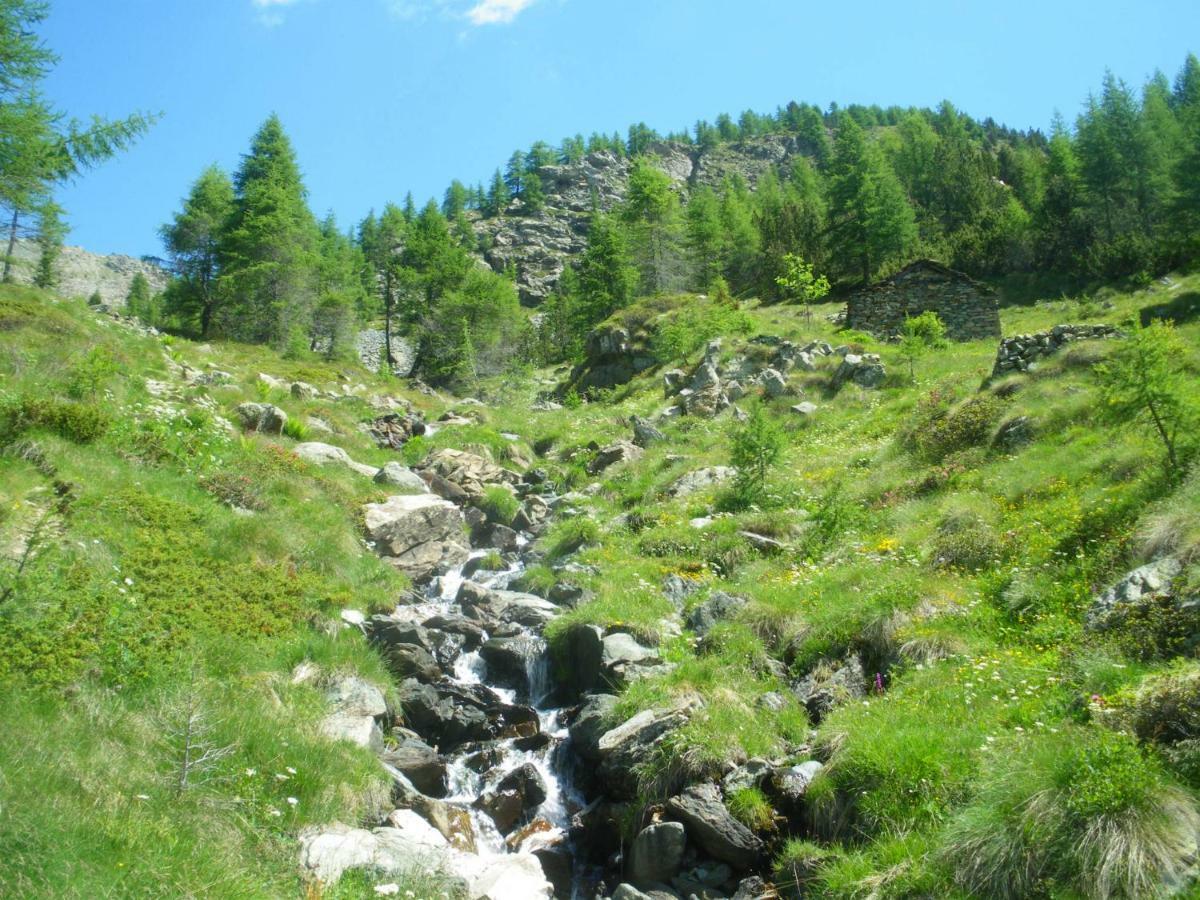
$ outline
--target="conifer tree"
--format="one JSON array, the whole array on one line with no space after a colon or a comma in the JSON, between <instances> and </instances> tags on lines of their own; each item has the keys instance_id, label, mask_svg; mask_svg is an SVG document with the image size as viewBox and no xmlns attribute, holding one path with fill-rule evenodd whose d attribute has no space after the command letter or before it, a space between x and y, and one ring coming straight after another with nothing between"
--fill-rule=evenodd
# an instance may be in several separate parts
<instances>
[{"instance_id":1,"label":"conifer tree","mask_svg":"<svg viewBox=\"0 0 1200 900\"><path fill-rule=\"evenodd\" d=\"M56 202L48 201L42 205L39 211L36 239L39 252L36 272L34 276L34 284L44 289L52 289L58 285L57 263L62 251L63 243L67 233L67 227L62 218L62 209Z\"/></svg>"},{"instance_id":2,"label":"conifer tree","mask_svg":"<svg viewBox=\"0 0 1200 900\"><path fill-rule=\"evenodd\" d=\"M869 283L882 266L903 256L915 239L914 213L894 173L877 146L868 142L862 129L849 115L843 114L840 118L831 169L830 209L831 231L847 259L855 261L862 282Z\"/></svg>"},{"instance_id":3,"label":"conifer tree","mask_svg":"<svg viewBox=\"0 0 1200 900\"><path fill-rule=\"evenodd\" d=\"M193 185L181 211L175 214L173 221L160 229L160 236L166 248L176 279L169 290L167 300L168 312L179 319L184 328L190 330L194 327L201 339L207 338L222 295L218 289L220 243L234 206L234 189L230 178L216 165L208 167Z\"/></svg>"},{"instance_id":4,"label":"conifer tree","mask_svg":"<svg viewBox=\"0 0 1200 900\"><path fill-rule=\"evenodd\" d=\"M220 247L221 281L235 300L224 307L228 330L235 337L255 341L268 341L285 350L306 344L313 309L317 300L318 230L307 199L295 153L278 117L272 114L259 129L234 178L235 204Z\"/></svg>"},{"instance_id":5,"label":"conifer tree","mask_svg":"<svg viewBox=\"0 0 1200 900\"><path fill-rule=\"evenodd\" d=\"M498 168L494 174L488 191L484 208L484 215L490 218L501 216L509 203L510 197L508 188L501 172Z\"/></svg>"}]
</instances>

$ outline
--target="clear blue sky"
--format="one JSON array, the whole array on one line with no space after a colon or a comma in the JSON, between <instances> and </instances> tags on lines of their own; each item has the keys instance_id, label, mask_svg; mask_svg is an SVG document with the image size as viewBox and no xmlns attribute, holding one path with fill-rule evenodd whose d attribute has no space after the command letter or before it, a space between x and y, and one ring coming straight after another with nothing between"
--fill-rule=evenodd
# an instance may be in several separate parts
<instances>
[{"instance_id":1,"label":"clear blue sky","mask_svg":"<svg viewBox=\"0 0 1200 900\"><path fill-rule=\"evenodd\" d=\"M482 181L518 147L592 130L622 130L639 119L664 132L725 112L770 111L788 101L932 105L946 98L978 118L988 116L1015 127L1047 127L1055 108L1071 119L1107 68L1138 87L1157 67L1173 78L1189 51L1200 52L1200 3L1195 0L1009 0L1005 3L946 0L807 2L800 0L138 0L55 0L43 35L63 59L47 83L50 96L72 116L161 110L165 117L135 149L61 192L72 228L71 241L98 252L161 253L157 233L203 167L214 161L232 171L261 120L275 110L296 145L314 211L334 211L343 227L410 190L419 201L440 195L451 179Z\"/></svg>"}]
</instances>

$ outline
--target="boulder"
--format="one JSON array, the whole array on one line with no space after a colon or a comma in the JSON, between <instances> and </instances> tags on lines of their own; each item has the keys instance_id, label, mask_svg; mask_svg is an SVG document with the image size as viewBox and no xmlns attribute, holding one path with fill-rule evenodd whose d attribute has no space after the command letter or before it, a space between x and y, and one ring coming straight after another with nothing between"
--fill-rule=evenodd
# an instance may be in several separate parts
<instances>
[{"instance_id":1,"label":"boulder","mask_svg":"<svg viewBox=\"0 0 1200 900\"><path fill-rule=\"evenodd\" d=\"M768 368L759 375L757 381L768 397L775 398L779 397L785 394L788 389L787 382L782 373L773 368Z\"/></svg>"},{"instance_id":2,"label":"boulder","mask_svg":"<svg viewBox=\"0 0 1200 900\"><path fill-rule=\"evenodd\" d=\"M766 782L767 789L775 802L775 806L792 821L798 823L803 819L805 802L809 786L824 766L819 761L811 760L797 765L777 768L772 770Z\"/></svg>"},{"instance_id":3,"label":"boulder","mask_svg":"<svg viewBox=\"0 0 1200 900\"><path fill-rule=\"evenodd\" d=\"M638 833L631 846L626 872L630 880L636 885L646 885L650 883L668 883L680 871L686 847L686 829L680 822L663 822L649 826Z\"/></svg>"},{"instance_id":4,"label":"boulder","mask_svg":"<svg viewBox=\"0 0 1200 900\"><path fill-rule=\"evenodd\" d=\"M644 453L641 447L629 441L619 440L599 450L596 455L587 465L588 474L597 475L617 463L635 461L641 458Z\"/></svg>"},{"instance_id":5,"label":"boulder","mask_svg":"<svg viewBox=\"0 0 1200 900\"><path fill-rule=\"evenodd\" d=\"M355 676L346 675L333 678L326 686L326 699L333 711L341 714L363 716L378 718L387 714L386 700L380 688L373 684Z\"/></svg>"},{"instance_id":6,"label":"boulder","mask_svg":"<svg viewBox=\"0 0 1200 900\"><path fill-rule=\"evenodd\" d=\"M570 699L597 689L600 685L600 677L603 658L603 631L594 625L579 624L571 626L562 640L566 658L572 661L565 674L563 687Z\"/></svg>"},{"instance_id":7,"label":"boulder","mask_svg":"<svg viewBox=\"0 0 1200 900\"><path fill-rule=\"evenodd\" d=\"M832 385L835 391L848 382L853 382L864 388L874 388L882 384L886 376L886 372L878 354L866 354L860 355L847 352L833 377Z\"/></svg>"},{"instance_id":8,"label":"boulder","mask_svg":"<svg viewBox=\"0 0 1200 900\"><path fill-rule=\"evenodd\" d=\"M599 740L608 730L607 724L617 701L615 696L610 694L596 694L588 697L577 713L569 728L569 734L575 753L583 759L594 762L600 760Z\"/></svg>"},{"instance_id":9,"label":"boulder","mask_svg":"<svg viewBox=\"0 0 1200 900\"><path fill-rule=\"evenodd\" d=\"M393 461L387 463L373 475L374 483L401 488L414 493L426 493L429 489L425 482L413 471L399 462Z\"/></svg>"},{"instance_id":10,"label":"boulder","mask_svg":"<svg viewBox=\"0 0 1200 900\"><path fill-rule=\"evenodd\" d=\"M791 407L792 412L804 417L811 417L817 412L818 408L816 404L809 401L802 402Z\"/></svg>"},{"instance_id":11,"label":"boulder","mask_svg":"<svg viewBox=\"0 0 1200 900\"><path fill-rule=\"evenodd\" d=\"M685 497L717 487L730 481L736 477L736 471L733 467L715 466L700 469L689 472L682 476L669 487L667 492L670 496L679 497Z\"/></svg>"},{"instance_id":12,"label":"boulder","mask_svg":"<svg viewBox=\"0 0 1200 900\"><path fill-rule=\"evenodd\" d=\"M506 774L494 788L482 794L475 804L490 816L501 834L509 834L526 815L534 810L547 799L547 790L545 782L536 768L529 762Z\"/></svg>"},{"instance_id":13,"label":"boulder","mask_svg":"<svg viewBox=\"0 0 1200 900\"><path fill-rule=\"evenodd\" d=\"M426 434L426 425L419 416L401 413L389 413L376 418L366 426L367 433L374 439L378 446L385 449L400 450L410 438Z\"/></svg>"},{"instance_id":14,"label":"boulder","mask_svg":"<svg viewBox=\"0 0 1200 900\"><path fill-rule=\"evenodd\" d=\"M382 503L368 504L364 507L367 535L381 555L391 564L419 582L428 578L441 566L454 566L466 561L470 552L465 546L464 521L461 511L453 504L432 494L392 496Z\"/></svg>"},{"instance_id":15,"label":"boulder","mask_svg":"<svg viewBox=\"0 0 1200 900\"><path fill-rule=\"evenodd\" d=\"M634 443L641 448L646 448L655 443L664 441L666 437L663 432L658 429L648 420L635 415L630 420L634 435Z\"/></svg>"},{"instance_id":16,"label":"boulder","mask_svg":"<svg viewBox=\"0 0 1200 900\"><path fill-rule=\"evenodd\" d=\"M554 888L548 880L537 856L531 853L519 853L496 856L481 856L458 854L450 864L450 871L465 880L467 887L466 895L473 900L547 900L554 896Z\"/></svg>"},{"instance_id":17,"label":"boulder","mask_svg":"<svg viewBox=\"0 0 1200 900\"><path fill-rule=\"evenodd\" d=\"M360 474L370 477L376 475L376 467L355 462L344 449L334 446L319 442L306 442L296 445L293 451L296 455L305 461L317 465L337 464L345 466Z\"/></svg>"},{"instance_id":18,"label":"boulder","mask_svg":"<svg viewBox=\"0 0 1200 900\"><path fill-rule=\"evenodd\" d=\"M513 627L505 634L493 636L481 646L480 653L487 665L489 681L504 687L516 690L523 694L529 690L528 663L542 652L543 646L541 641L520 627Z\"/></svg>"},{"instance_id":19,"label":"boulder","mask_svg":"<svg viewBox=\"0 0 1200 900\"><path fill-rule=\"evenodd\" d=\"M383 734L377 721L372 716L352 715L334 713L325 717L320 724L320 733L331 740L349 742L380 753L384 746Z\"/></svg>"},{"instance_id":20,"label":"boulder","mask_svg":"<svg viewBox=\"0 0 1200 900\"><path fill-rule=\"evenodd\" d=\"M281 434L288 421L287 413L275 405L246 402L239 405L236 409L236 413L244 428L253 431L272 434Z\"/></svg>"},{"instance_id":21,"label":"boulder","mask_svg":"<svg viewBox=\"0 0 1200 900\"><path fill-rule=\"evenodd\" d=\"M520 478L516 473L496 465L484 457L463 451L448 449L443 449L434 453L425 464L425 471L432 472L459 488L468 497L472 499L481 497L487 487L495 485L515 486L520 483Z\"/></svg>"},{"instance_id":22,"label":"boulder","mask_svg":"<svg viewBox=\"0 0 1200 900\"><path fill-rule=\"evenodd\" d=\"M1103 630L1132 610L1140 608L1154 602L1167 603L1177 612L1194 612L1200 604L1200 597L1184 598L1176 596L1173 583L1183 571L1183 564L1177 557L1166 556L1130 571L1095 599L1086 616L1087 627L1096 630Z\"/></svg>"},{"instance_id":23,"label":"boulder","mask_svg":"<svg viewBox=\"0 0 1200 900\"><path fill-rule=\"evenodd\" d=\"M327 885L335 884L347 870L368 869L378 876L401 875L415 869L440 869L446 864L449 849L444 838L414 815L399 819L400 828L378 828L370 831L338 823L303 829L299 835L301 868L311 877Z\"/></svg>"},{"instance_id":24,"label":"boulder","mask_svg":"<svg viewBox=\"0 0 1200 900\"><path fill-rule=\"evenodd\" d=\"M666 812L672 818L683 823L689 837L714 858L741 870L752 868L761 860L765 845L750 830L731 815L725 806L718 788L710 783L690 787L667 803Z\"/></svg>"},{"instance_id":25,"label":"boulder","mask_svg":"<svg viewBox=\"0 0 1200 900\"><path fill-rule=\"evenodd\" d=\"M717 590L707 600L695 607L687 617L686 624L698 637L703 637L718 623L734 617L747 603L745 599Z\"/></svg>"},{"instance_id":26,"label":"boulder","mask_svg":"<svg viewBox=\"0 0 1200 900\"><path fill-rule=\"evenodd\" d=\"M634 669L647 666L657 666L663 662L657 651L640 645L630 634L618 632L605 636L601 643L601 672L611 686L621 685L633 679Z\"/></svg>"},{"instance_id":27,"label":"boulder","mask_svg":"<svg viewBox=\"0 0 1200 900\"><path fill-rule=\"evenodd\" d=\"M404 774L421 793L434 798L445 797L447 790L447 773L446 762L433 747L414 737L404 737L395 745L387 749L381 756L382 760Z\"/></svg>"},{"instance_id":28,"label":"boulder","mask_svg":"<svg viewBox=\"0 0 1200 900\"><path fill-rule=\"evenodd\" d=\"M620 800L631 800L637 796L638 785L635 772L639 764L648 760L664 737L687 722L687 714L681 709L653 709L644 711L601 735L597 743L597 752L602 761L595 774L610 797Z\"/></svg>"},{"instance_id":29,"label":"boulder","mask_svg":"<svg viewBox=\"0 0 1200 900\"><path fill-rule=\"evenodd\" d=\"M862 698L866 695L865 675L859 657L850 653L842 661L820 664L793 686L793 693L805 706L814 723L820 721L836 706L851 700Z\"/></svg>"}]
</instances>

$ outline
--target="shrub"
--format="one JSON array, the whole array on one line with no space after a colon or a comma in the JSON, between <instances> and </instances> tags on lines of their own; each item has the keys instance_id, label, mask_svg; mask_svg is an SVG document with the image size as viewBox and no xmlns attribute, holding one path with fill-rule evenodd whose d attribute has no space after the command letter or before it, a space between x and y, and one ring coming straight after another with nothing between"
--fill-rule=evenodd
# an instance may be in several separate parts
<instances>
[{"instance_id":1,"label":"shrub","mask_svg":"<svg viewBox=\"0 0 1200 900\"><path fill-rule=\"evenodd\" d=\"M7 397L0 401L0 443L6 444L28 431L39 429L48 430L70 441L81 444L91 443L105 434L111 423L109 415L95 404L61 400L50 397L33 397L25 395L17 397Z\"/></svg>"},{"instance_id":2,"label":"shrub","mask_svg":"<svg viewBox=\"0 0 1200 900\"><path fill-rule=\"evenodd\" d=\"M404 444L400 452L405 465L411 467L421 465L432 450L428 439L419 434L408 439Z\"/></svg>"},{"instance_id":3,"label":"shrub","mask_svg":"<svg viewBox=\"0 0 1200 900\"><path fill-rule=\"evenodd\" d=\"M986 446L1005 406L1003 400L993 395L973 396L954 408L952 396L936 390L922 398L912 419L902 435L902 442L907 449L919 456L932 462L939 462L950 454L974 447Z\"/></svg>"},{"instance_id":4,"label":"shrub","mask_svg":"<svg viewBox=\"0 0 1200 900\"><path fill-rule=\"evenodd\" d=\"M909 363L910 377L915 379L915 362L926 355L930 350L946 346L946 333L944 325L934 311L926 311L915 317L905 319L899 350L900 357Z\"/></svg>"},{"instance_id":5,"label":"shrub","mask_svg":"<svg viewBox=\"0 0 1200 900\"><path fill-rule=\"evenodd\" d=\"M779 463L787 443L786 435L778 423L768 416L761 405L756 405L750 412L747 420L735 428L731 436L730 462L737 470L737 476L727 498L727 504L735 508L745 508L761 500L769 472Z\"/></svg>"},{"instance_id":6,"label":"shrub","mask_svg":"<svg viewBox=\"0 0 1200 900\"><path fill-rule=\"evenodd\" d=\"M520 502L507 487L495 485L487 488L476 504L480 510L487 516L489 522L505 525L509 525L520 508Z\"/></svg>"},{"instance_id":7,"label":"shrub","mask_svg":"<svg viewBox=\"0 0 1200 900\"><path fill-rule=\"evenodd\" d=\"M651 340L653 354L660 362L667 363L690 355L715 337L736 334L746 334L752 330L753 322L746 313L728 304L697 300L671 315L658 325Z\"/></svg>"},{"instance_id":8,"label":"shrub","mask_svg":"<svg viewBox=\"0 0 1200 900\"><path fill-rule=\"evenodd\" d=\"M266 508L266 503L258 489L254 480L245 475L229 472L217 472L200 479L200 484L203 489L221 502L233 508L259 511Z\"/></svg>"},{"instance_id":9,"label":"shrub","mask_svg":"<svg viewBox=\"0 0 1200 900\"><path fill-rule=\"evenodd\" d=\"M68 375L67 394L77 400L93 399L109 378L118 371L117 362L109 350L101 346L94 346L81 361L73 366Z\"/></svg>"},{"instance_id":10,"label":"shrub","mask_svg":"<svg viewBox=\"0 0 1200 900\"><path fill-rule=\"evenodd\" d=\"M1098 729L1074 727L994 753L994 774L975 801L948 826L942 854L954 870L956 881L978 896L1019 898L1046 893L1071 893L1090 898L1145 897L1161 895L1168 884L1180 881L1190 864L1200 815L1191 796L1169 782L1160 765L1142 751L1131 737Z\"/></svg>"},{"instance_id":11,"label":"shrub","mask_svg":"<svg viewBox=\"0 0 1200 900\"><path fill-rule=\"evenodd\" d=\"M1000 557L1002 548L1000 539L990 525L977 514L967 513L952 513L940 524L931 549L931 556L936 567L972 571L985 568L995 563Z\"/></svg>"}]
</instances>

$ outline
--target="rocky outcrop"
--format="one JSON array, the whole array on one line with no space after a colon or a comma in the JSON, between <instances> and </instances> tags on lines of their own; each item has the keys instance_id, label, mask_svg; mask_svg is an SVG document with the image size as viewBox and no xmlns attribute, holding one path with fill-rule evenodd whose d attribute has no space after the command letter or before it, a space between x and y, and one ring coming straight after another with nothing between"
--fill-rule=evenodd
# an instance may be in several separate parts
<instances>
[{"instance_id":1,"label":"rocky outcrop","mask_svg":"<svg viewBox=\"0 0 1200 900\"><path fill-rule=\"evenodd\" d=\"M433 474L458 488L467 499L481 498L487 487L499 485L515 486L520 483L520 477L516 473L497 465L481 456L468 452L444 448L431 455L424 465L423 472Z\"/></svg>"},{"instance_id":2,"label":"rocky outcrop","mask_svg":"<svg viewBox=\"0 0 1200 900\"><path fill-rule=\"evenodd\" d=\"M626 440L618 440L600 449L587 466L588 474L597 475L616 464L635 461L641 458L644 452L638 445Z\"/></svg>"},{"instance_id":3,"label":"rocky outcrop","mask_svg":"<svg viewBox=\"0 0 1200 900\"><path fill-rule=\"evenodd\" d=\"M134 277L140 273L147 279L152 293L159 293L165 290L171 275L159 260L139 259L119 254L104 256L91 253L79 247L63 247L56 264L57 292L64 296L89 298L98 292L105 306L112 308L124 308ZM37 242L30 240L18 240L14 252L13 275L18 284L33 284L40 252Z\"/></svg>"},{"instance_id":4,"label":"rocky outcrop","mask_svg":"<svg viewBox=\"0 0 1200 900\"><path fill-rule=\"evenodd\" d=\"M847 353L833 376L832 387L835 391L851 382L865 388L877 388L882 384L886 376L886 371L878 354L860 354Z\"/></svg>"},{"instance_id":5,"label":"rocky outcrop","mask_svg":"<svg viewBox=\"0 0 1200 900\"><path fill-rule=\"evenodd\" d=\"M465 524L461 511L454 504L433 495L395 495L382 503L369 504L364 507L364 519L367 535L385 561L419 581L427 579L440 567L456 565L465 561L469 555L466 545Z\"/></svg>"},{"instance_id":6,"label":"rocky outcrop","mask_svg":"<svg viewBox=\"0 0 1200 900\"><path fill-rule=\"evenodd\" d=\"M344 449L320 442L305 442L298 445L292 450L298 457L307 462L317 465L335 464L344 466L362 475L374 477L379 470L374 466L358 463L353 460Z\"/></svg>"},{"instance_id":7,"label":"rocky outcrop","mask_svg":"<svg viewBox=\"0 0 1200 900\"><path fill-rule=\"evenodd\" d=\"M426 426L419 416L409 414L389 413L376 418L365 428L380 448L396 450L402 449L405 443L414 436L425 435Z\"/></svg>"},{"instance_id":8,"label":"rocky outcrop","mask_svg":"<svg viewBox=\"0 0 1200 900\"><path fill-rule=\"evenodd\" d=\"M1121 333L1113 326L1104 324L1092 325L1081 325L1059 324L1048 331L1014 336L1003 339L1000 343L992 373L993 377L1015 372L1026 372L1037 359L1054 354L1065 346L1078 341L1120 337Z\"/></svg>"},{"instance_id":9,"label":"rocky outcrop","mask_svg":"<svg viewBox=\"0 0 1200 900\"><path fill-rule=\"evenodd\" d=\"M379 372L383 364L387 345L386 336L383 330L365 330L358 333L355 340L355 348L362 365L371 372ZM391 340L391 373L398 377L408 377L415 368L417 356L417 347L411 340L393 334Z\"/></svg>"},{"instance_id":10,"label":"rocky outcrop","mask_svg":"<svg viewBox=\"0 0 1200 900\"><path fill-rule=\"evenodd\" d=\"M1170 607L1175 618L1186 614L1196 616L1200 611L1200 596L1186 597L1177 592L1175 583L1185 567L1177 557L1166 556L1130 571L1096 598L1087 614L1086 620L1089 628L1102 630L1153 604L1163 604ZM1196 635L1194 640L1200 640L1200 635Z\"/></svg>"},{"instance_id":11,"label":"rocky outcrop","mask_svg":"<svg viewBox=\"0 0 1200 900\"><path fill-rule=\"evenodd\" d=\"M680 871L686 848L686 831L684 825L678 822L662 822L643 829L635 838L630 849L627 874L634 885L667 884Z\"/></svg>"},{"instance_id":12,"label":"rocky outcrop","mask_svg":"<svg viewBox=\"0 0 1200 900\"><path fill-rule=\"evenodd\" d=\"M484 219L472 212L470 222L484 249L483 260L497 272L515 270L520 298L527 305L537 305L555 290L567 263L584 252L593 209L607 213L626 199L632 162L606 150L590 153L575 162L541 167L538 171L545 198L544 207L534 213L515 200L502 216ZM798 135L773 134L704 148L660 140L647 148L647 160L667 174L684 200L698 186L719 188L728 177L738 177L752 190L768 171L786 172L795 157L812 153L813 149Z\"/></svg>"},{"instance_id":13,"label":"rocky outcrop","mask_svg":"<svg viewBox=\"0 0 1200 900\"><path fill-rule=\"evenodd\" d=\"M628 330L621 325L610 324L601 326L589 333L585 343L584 359L571 373L569 383L576 391L585 392L594 388L607 389L627 383L640 373L654 367L658 361L651 353L635 344Z\"/></svg>"},{"instance_id":14,"label":"rocky outcrop","mask_svg":"<svg viewBox=\"0 0 1200 900\"><path fill-rule=\"evenodd\" d=\"M244 428L251 431L273 434L281 434L288 421L287 413L279 407L269 404L246 402L239 405L235 412Z\"/></svg>"}]
</instances>

